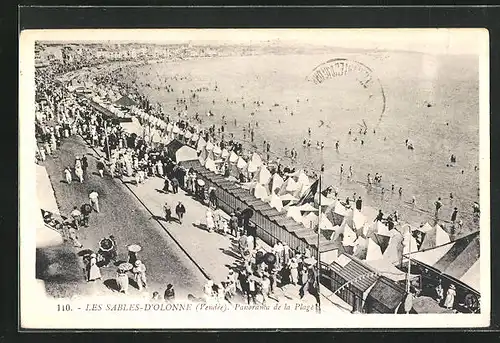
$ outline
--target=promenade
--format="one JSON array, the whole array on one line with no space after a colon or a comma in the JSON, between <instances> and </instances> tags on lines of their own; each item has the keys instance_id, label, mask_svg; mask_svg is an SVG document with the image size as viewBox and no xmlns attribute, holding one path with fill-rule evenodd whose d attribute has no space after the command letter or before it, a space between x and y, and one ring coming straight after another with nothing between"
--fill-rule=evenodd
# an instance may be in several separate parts
<instances>
[{"instance_id":1,"label":"promenade","mask_svg":"<svg viewBox=\"0 0 500 343\"><path fill-rule=\"evenodd\" d=\"M131 192L165 231L173 242L174 240L196 265L205 277L217 283L225 281L229 271L239 265L240 256L238 251L236 239L229 235L225 236L215 232L209 233L203 226L207 207L187 194L181 188L177 194L171 193L166 194L162 191L164 179L157 177L149 177L144 183L137 185L134 177L124 177L120 180ZM299 286L287 285L275 290L273 297L275 301L295 303L300 302L306 305L313 305L317 302L312 295L306 294L303 299L299 299ZM322 307L326 307L343 312L350 312L351 307L324 287L322 287ZM167 202L175 213L174 208L180 200L186 209L182 224L176 221L165 222L163 206ZM270 251L271 247L261 240L257 238L257 248L261 247L266 251ZM100 148L95 148L95 152L104 157L106 153ZM239 295L233 302L242 302L245 301Z\"/></svg>"}]
</instances>

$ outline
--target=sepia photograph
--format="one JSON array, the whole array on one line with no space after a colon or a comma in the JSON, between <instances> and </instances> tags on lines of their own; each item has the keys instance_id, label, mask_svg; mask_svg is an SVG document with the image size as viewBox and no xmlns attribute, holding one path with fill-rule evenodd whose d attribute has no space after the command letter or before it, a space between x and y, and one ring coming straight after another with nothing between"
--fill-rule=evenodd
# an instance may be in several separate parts
<instances>
[{"instance_id":1,"label":"sepia photograph","mask_svg":"<svg viewBox=\"0 0 500 343\"><path fill-rule=\"evenodd\" d=\"M20 319L23 329L92 328L308 328L483 327L490 323L489 129L489 31L482 29L227 29L83 30L24 30L20 36L19 154L20 158Z\"/></svg>"}]
</instances>

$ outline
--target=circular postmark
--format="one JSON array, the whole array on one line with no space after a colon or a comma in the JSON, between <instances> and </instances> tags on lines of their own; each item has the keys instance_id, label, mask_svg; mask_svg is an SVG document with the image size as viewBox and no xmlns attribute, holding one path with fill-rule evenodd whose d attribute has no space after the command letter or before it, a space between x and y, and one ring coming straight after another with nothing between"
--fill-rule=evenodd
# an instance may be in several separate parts
<instances>
[{"instance_id":1,"label":"circular postmark","mask_svg":"<svg viewBox=\"0 0 500 343\"><path fill-rule=\"evenodd\" d=\"M349 110L356 109L363 115L371 111L370 115L375 116L377 126L381 122L386 110L386 97L383 85L380 80L374 73L372 69L363 63L353 60L345 58L333 58L317 66L313 70L305 79L317 85L330 83L328 81L336 81L336 92L332 92L332 96L331 100L340 103L344 103L343 110Z\"/></svg>"}]
</instances>

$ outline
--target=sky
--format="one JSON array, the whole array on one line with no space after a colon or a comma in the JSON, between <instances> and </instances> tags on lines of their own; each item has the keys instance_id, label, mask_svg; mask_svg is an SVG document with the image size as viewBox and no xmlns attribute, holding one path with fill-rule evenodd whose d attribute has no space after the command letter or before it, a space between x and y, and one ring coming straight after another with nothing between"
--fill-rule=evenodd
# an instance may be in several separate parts
<instances>
[{"instance_id":1,"label":"sky","mask_svg":"<svg viewBox=\"0 0 500 343\"><path fill-rule=\"evenodd\" d=\"M96 42L100 40L120 41L124 43L185 43L190 42L194 44L260 44L264 42L287 45L308 45L363 49L398 50L440 54L478 54L487 51L489 37L487 29L351 29L345 30L323 29L192 29L140 30L104 30L52 30L38 31L43 34L43 40L74 41L89 41ZM148 37L145 41L144 37Z\"/></svg>"}]
</instances>

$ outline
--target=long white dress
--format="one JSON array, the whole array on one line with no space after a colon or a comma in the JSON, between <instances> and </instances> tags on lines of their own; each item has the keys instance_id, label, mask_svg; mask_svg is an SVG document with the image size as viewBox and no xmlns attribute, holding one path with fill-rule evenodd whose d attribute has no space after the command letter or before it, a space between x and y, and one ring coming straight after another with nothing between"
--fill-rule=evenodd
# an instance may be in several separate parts
<instances>
[{"instance_id":1,"label":"long white dress","mask_svg":"<svg viewBox=\"0 0 500 343\"><path fill-rule=\"evenodd\" d=\"M213 217L211 212L207 212L206 217L206 222L207 228L210 232L211 231L214 229L215 225Z\"/></svg>"},{"instance_id":2,"label":"long white dress","mask_svg":"<svg viewBox=\"0 0 500 343\"><path fill-rule=\"evenodd\" d=\"M444 302L444 307L448 308L449 309L453 308L454 302L455 302L456 290L451 288L449 288Z\"/></svg>"},{"instance_id":3,"label":"long white dress","mask_svg":"<svg viewBox=\"0 0 500 343\"><path fill-rule=\"evenodd\" d=\"M88 275L88 281L93 281L101 278L101 275L99 267L96 265L96 261L97 262L95 257L92 257L90 260L89 264Z\"/></svg>"}]
</instances>

